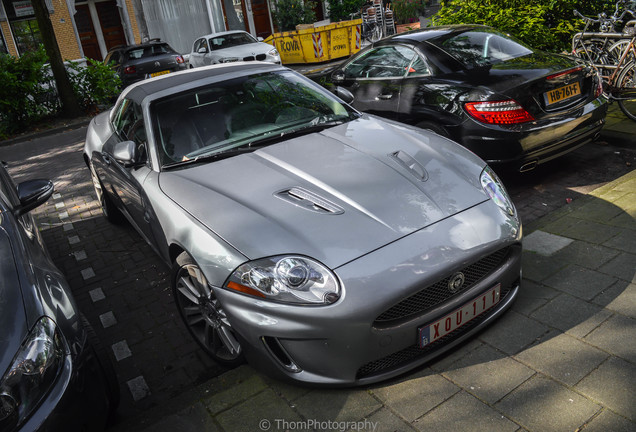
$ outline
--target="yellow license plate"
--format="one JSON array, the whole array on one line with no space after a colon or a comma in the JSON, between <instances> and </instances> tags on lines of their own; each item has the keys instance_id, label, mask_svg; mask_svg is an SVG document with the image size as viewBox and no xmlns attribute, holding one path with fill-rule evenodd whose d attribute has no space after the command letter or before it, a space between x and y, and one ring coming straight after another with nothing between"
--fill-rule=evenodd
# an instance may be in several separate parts
<instances>
[{"instance_id":1,"label":"yellow license plate","mask_svg":"<svg viewBox=\"0 0 636 432\"><path fill-rule=\"evenodd\" d=\"M154 77L167 74L171 72L169 70L166 70L162 71L149 74L151 75L149 76Z\"/></svg>"},{"instance_id":2,"label":"yellow license plate","mask_svg":"<svg viewBox=\"0 0 636 432\"><path fill-rule=\"evenodd\" d=\"M562 101L567 99L581 94L580 86L578 82L577 82L546 92L545 94L547 105Z\"/></svg>"}]
</instances>

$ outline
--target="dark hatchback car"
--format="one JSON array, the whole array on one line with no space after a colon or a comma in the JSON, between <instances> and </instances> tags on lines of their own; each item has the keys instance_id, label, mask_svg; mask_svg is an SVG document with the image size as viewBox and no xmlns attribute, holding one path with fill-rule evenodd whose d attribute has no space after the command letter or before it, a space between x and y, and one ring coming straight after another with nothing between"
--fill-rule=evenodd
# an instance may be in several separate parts
<instances>
[{"instance_id":1,"label":"dark hatchback car","mask_svg":"<svg viewBox=\"0 0 636 432\"><path fill-rule=\"evenodd\" d=\"M173 49L168 44L157 39L153 39L145 43L136 45L118 46L110 50L104 60L105 64L113 63L113 69L117 71L122 81L124 87L147 78L158 76L177 71L186 69L186 65L183 57Z\"/></svg>"},{"instance_id":2,"label":"dark hatchback car","mask_svg":"<svg viewBox=\"0 0 636 432\"><path fill-rule=\"evenodd\" d=\"M79 313L64 277L51 261L43 245L42 238L29 211L45 202L53 192L53 184L47 180L31 180L15 185L4 167L0 164L0 288L0 432L27 431L92 431L104 429L109 416L117 407L119 400L119 386L111 363L90 325Z\"/></svg>"},{"instance_id":3,"label":"dark hatchback car","mask_svg":"<svg viewBox=\"0 0 636 432\"><path fill-rule=\"evenodd\" d=\"M461 25L437 27L405 33L382 40L354 56L331 74L331 82L352 92L355 98L352 106L361 110L431 130L455 140L492 164L506 164L523 172L596 139L603 125L607 109L607 100L602 95L601 81L593 67L573 57L536 51L507 35L485 26Z\"/></svg>"}]
</instances>

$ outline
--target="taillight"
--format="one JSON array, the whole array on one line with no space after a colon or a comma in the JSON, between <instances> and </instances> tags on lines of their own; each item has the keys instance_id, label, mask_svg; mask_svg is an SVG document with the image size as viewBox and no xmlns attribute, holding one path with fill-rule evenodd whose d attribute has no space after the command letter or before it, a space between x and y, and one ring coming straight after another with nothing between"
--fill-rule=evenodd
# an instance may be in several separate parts
<instances>
[{"instance_id":1,"label":"taillight","mask_svg":"<svg viewBox=\"0 0 636 432\"><path fill-rule=\"evenodd\" d=\"M505 101L483 102L471 102L465 103L465 109L472 117L481 122L491 124L514 124L533 121L534 117L529 113L514 100L507 100Z\"/></svg>"},{"instance_id":2,"label":"taillight","mask_svg":"<svg viewBox=\"0 0 636 432\"><path fill-rule=\"evenodd\" d=\"M176 57L176 62L179 64L183 64L185 62L183 57L179 55L177 56Z\"/></svg>"},{"instance_id":3,"label":"taillight","mask_svg":"<svg viewBox=\"0 0 636 432\"><path fill-rule=\"evenodd\" d=\"M126 66L124 70L124 74L135 74L136 72L136 67L134 66Z\"/></svg>"}]
</instances>

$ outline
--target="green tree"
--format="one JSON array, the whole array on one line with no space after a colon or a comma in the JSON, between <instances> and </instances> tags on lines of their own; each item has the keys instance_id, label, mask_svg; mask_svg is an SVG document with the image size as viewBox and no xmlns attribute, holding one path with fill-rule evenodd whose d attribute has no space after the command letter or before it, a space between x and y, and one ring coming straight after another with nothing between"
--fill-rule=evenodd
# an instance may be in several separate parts
<instances>
[{"instance_id":1,"label":"green tree","mask_svg":"<svg viewBox=\"0 0 636 432\"><path fill-rule=\"evenodd\" d=\"M361 7L367 1L363 0L331 0L329 3L329 17L331 20L331 22L335 22L349 20L351 19L351 14L360 11Z\"/></svg>"},{"instance_id":2,"label":"green tree","mask_svg":"<svg viewBox=\"0 0 636 432\"><path fill-rule=\"evenodd\" d=\"M316 18L315 12L313 10L316 5L316 3L312 1L292 0L278 0L275 4L275 9L272 10L272 17L276 24L279 32L290 31L294 31L297 24L309 24L314 22Z\"/></svg>"},{"instance_id":3,"label":"green tree","mask_svg":"<svg viewBox=\"0 0 636 432\"><path fill-rule=\"evenodd\" d=\"M444 0L441 8L433 20L433 25L458 24L481 24L488 25L515 36L534 48L552 52L569 51L572 35L583 27L583 22L574 16L573 12L575 8L585 15L593 17L602 12L614 12L614 0L597 0L592 2L585 0Z\"/></svg>"}]
</instances>

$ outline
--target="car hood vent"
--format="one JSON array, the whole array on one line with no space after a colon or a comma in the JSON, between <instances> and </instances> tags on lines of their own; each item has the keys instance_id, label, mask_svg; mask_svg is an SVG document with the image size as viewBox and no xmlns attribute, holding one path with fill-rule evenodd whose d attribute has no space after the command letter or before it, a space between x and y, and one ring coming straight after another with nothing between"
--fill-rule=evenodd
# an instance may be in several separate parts
<instances>
[{"instance_id":1,"label":"car hood vent","mask_svg":"<svg viewBox=\"0 0 636 432\"><path fill-rule=\"evenodd\" d=\"M285 201L310 211L319 213L336 215L344 213L344 209L311 192L301 188L293 187L276 193L275 196Z\"/></svg>"},{"instance_id":2,"label":"car hood vent","mask_svg":"<svg viewBox=\"0 0 636 432\"><path fill-rule=\"evenodd\" d=\"M420 181L425 182L428 178L428 173L420 163L407 153L401 150L393 153L389 154L389 158L390 157Z\"/></svg>"}]
</instances>

